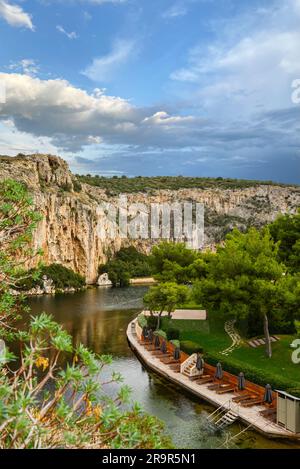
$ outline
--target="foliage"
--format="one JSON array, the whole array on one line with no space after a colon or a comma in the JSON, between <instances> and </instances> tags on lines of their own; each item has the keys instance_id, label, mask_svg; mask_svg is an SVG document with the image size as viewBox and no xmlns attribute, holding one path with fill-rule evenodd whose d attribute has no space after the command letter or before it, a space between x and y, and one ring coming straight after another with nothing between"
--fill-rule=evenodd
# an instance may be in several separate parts
<instances>
[{"instance_id":1,"label":"foliage","mask_svg":"<svg viewBox=\"0 0 300 469\"><path fill-rule=\"evenodd\" d=\"M151 312L156 311L158 312L158 317L157 328L161 327L160 326L160 319L163 312L167 311L170 317L172 311L174 310L177 304L183 303L187 299L189 292L188 288L182 285L178 285L174 282L167 282L151 287L144 297L144 304L148 307Z\"/></svg>"},{"instance_id":2,"label":"foliage","mask_svg":"<svg viewBox=\"0 0 300 469\"><path fill-rule=\"evenodd\" d=\"M208 265L208 273L206 277L195 283L193 290L193 296L196 301L204 305L211 311L218 311L225 316L234 317L248 322L248 334L256 335L264 328L268 348L267 353L271 354L268 323L279 326L282 322L285 328L293 329L293 309L299 305L299 298L296 294L298 282L286 275L286 267L277 260L278 246L272 239L267 228L260 232L253 228L244 234L235 229L227 238L224 246L220 246Z\"/></svg>"},{"instance_id":3,"label":"foliage","mask_svg":"<svg viewBox=\"0 0 300 469\"><path fill-rule=\"evenodd\" d=\"M137 404L132 404L128 410L124 410L124 405L130 402L130 389L125 385L119 387L115 397L110 397L105 391L107 384L122 382L122 377L117 373L112 372L108 378L101 379L103 371L112 361L111 356L100 356L91 352L82 345L72 347L72 338L51 317L44 313L32 318L28 330L17 334L20 347L20 364L14 372L10 372L7 365L1 364L0 392L1 398L0 433L0 448L7 448L99 448L103 447L116 448L160 448L170 445L167 439L161 438L162 424L154 418L144 414ZM73 359L64 367L59 365L60 357L66 353ZM49 383L53 391L49 392Z\"/></svg>"},{"instance_id":4,"label":"foliage","mask_svg":"<svg viewBox=\"0 0 300 469\"><path fill-rule=\"evenodd\" d=\"M167 338L166 332L160 329L158 329L153 333L156 335L164 339L168 339Z\"/></svg>"},{"instance_id":5,"label":"foliage","mask_svg":"<svg viewBox=\"0 0 300 469\"><path fill-rule=\"evenodd\" d=\"M292 272L299 272L300 268L300 208L296 215L281 215L276 221L270 225L270 232L274 240L279 243L278 258L287 265Z\"/></svg>"},{"instance_id":6,"label":"foliage","mask_svg":"<svg viewBox=\"0 0 300 469\"><path fill-rule=\"evenodd\" d=\"M131 403L129 387L125 385L115 387L115 396L108 395L105 390L107 385L122 383L122 376L112 371L109 377L103 378L103 370L112 364L111 356L100 356L90 351L81 344L74 346L70 335L48 315L44 313L32 318L26 330L19 331L14 328L14 322L25 309L22 297L14 298L9 291L22 279L23 263L32 260L32 251L28 246L31 240L31 234L39 218L31 208L31 201L24 186L13 181L6 181L0 185L0 338L6 340L5 357L0 360L0 448L167 448L171 446L169 440L162 435L162 423L155 418L144 413L138 404ZM9 350L10 340L17 351L15 357ZM25 272L25 279L31 273Z\"/></svg>"},{"instance_id":7,"label":"foliage","mask_svg":"<svg viewBox=\"0 0 300 469\"><path fill-rule=\"evenodd\" d=\"M187 283L190 279L189 273L190 271L190 267L197 258L197 253L194 251L186 247L185 243L179 243L164 241L153 247L150 256L150 260L155 278L161 282L168 282Z\"/></svg>"},{"instance_id":8,"label":"foliage","mask_svg":"<svg viewBox=\"0 0 300 469\"><path fill-rule=\"evenodd\" d=\"M262 386L269 384L275 389L280 389L300 397L300 386L297 386L297 381L287 377L286 372L282 375L279 373L274 373L267 368L267 366L262 369L257 367L254 363L250 364L244 360L240 360L232 356L226 356L211 352L205 352L204 358L207 363L216 366L217 363L221 361L223 367L228 372L237 376L241 371L245 374L246 379Z\"/></svg>"},{"instance_id":9,"label":"foliage","mask_svg":"<svg viewBox=\"0 0 300 469\"><path fill-rule=\"evenodd\" d=\"M191 340L186 340L182 341L181 339L181 350L190 355L191 355L198 352L202 354L203 350L199 345L198 343Z\"/></svg>"},{"instance_id":10,"label":"foliage","mask_svg":"<svg viewBox=\"0 0 300 469\"><path fill-rule=\"evenodd\" d=\"M151 275L151 270L148 256L138 251L135 247L132 246L127 248L122 248L117 252L113 258L109 260L106 264L99 267L99 274L107 272L110 280L114 286L128 286L130 278L145 277Z\"/></svg>"},{"instance_id":11,"label":"foliage","mask_svg":"<svg viewBox=\"0 0 300 469\"><path fill-rule=\"evenodd\" d=\"M157 322L157 317L152 315L153 316L149 315L146 319L147 319L147 326L153 330L156 328Z\"/></svg>"},{"instance_id":12,"label":"foliage","mask_svg":"<svg viewBox=\"0 0 300 469\"><path fill-rule=\"evenodd\" d=\"M186 177L181 176L169 177L162 176L154 177L140 177L142 176L131 178L119 177L107 178L102 176L80 175L76 175L77 179L84 183L99 187L106 190L107 195L116 196L122 193L132 193L136 192L151 193L156 190L164 189L177 190L185 188L198 189L216 188L221 189L236 189L259 186L260 185L269 185L284 186L284 184L280 184L269 181L260 181L244 180L225 178L208 178Z\"/></svg>"},{"instance_id":13,"label":"foliage","mask_svg":"<svg viewBox=\"0 0 300 469\"><path fill-rule=\"evenodd\" d=\"M32 208L32 200L25 186L10 179L0 182L0 337L5 338L11 338L12 334L12 329L8 322L12 321L25 309L22 296L17 298L11 296L10 290L16 287L17 283L17 279L26 279L28 275L24 266L28 258L32 258L34 254L30 244L32 232L41 218ZM38 251L35 255L39 255Z\"/></svg>"},{"instance_id":14,"label":"foliage","mask_svg":"<svg viewBox=\"0 0 300 469\"><path fill-rule=\"evenodd\" d=\"M43 282L41 277L46 276L47 278L52 280L54 285L57 290L62 290L66 288L71 288L80 289L84 287L86 283L84 277L77 273L72 270L65 267L60 264L52 264L48 266L42 266L38 269L33 269L29 272L30 276L25 279L18 282L18 288L24 291L27 291L37 286L41 286ZM39 276L36 276L37 271Z\"/></svg>"},{"instance_id":15,"label":"foliage","mask_svg":"<svg viewBox=\"0 0 300 469\"><path fill-rule=\"evenodd\" d=\"M180 333L179 329L178 329L174 327L169 327L166 332L167 336L167 338L169 341L174 340L179 340L180 338Z\"/></svg>"},{"instance_id":16,"label":"foliage","mask_svg":"<svg viewBox=\"0 0 300 469\"><path fill-rule=\"evenodd\" d=\"M141 328L143 328L147 326L148 324L149 326L148 322L148 319L143 315L145 314L139 314L138 317L138 323Z\"/></svg>"},{"instance_id":17,"label":"foliage","mask_svg":"<svg viewBox=\"0 0 300 469\"><path fill-rule=\"evenodd\" d=\"M180 348L180 341L175 339L174 340L170 340L170 343L173 345L177 348L177 347Z\"/></svg>"}]
</instances>

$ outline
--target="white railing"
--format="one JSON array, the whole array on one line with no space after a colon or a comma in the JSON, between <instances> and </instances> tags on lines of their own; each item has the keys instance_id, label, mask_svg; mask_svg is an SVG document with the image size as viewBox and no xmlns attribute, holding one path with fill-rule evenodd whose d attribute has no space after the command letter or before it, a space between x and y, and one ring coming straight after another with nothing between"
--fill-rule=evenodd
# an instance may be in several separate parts
<instances>
[{"instance_id":1,"label":"white railing","mask_svg":"<svg viewBox=\"0 0 300 469\"><path fill-rule=\"evenodd\" d=\"M191 364L195 365L197 358L197 354L195 353L190 356L182 363L180 368L180 372L183 373L188 369Z\"/></svg>"}]
</instances>

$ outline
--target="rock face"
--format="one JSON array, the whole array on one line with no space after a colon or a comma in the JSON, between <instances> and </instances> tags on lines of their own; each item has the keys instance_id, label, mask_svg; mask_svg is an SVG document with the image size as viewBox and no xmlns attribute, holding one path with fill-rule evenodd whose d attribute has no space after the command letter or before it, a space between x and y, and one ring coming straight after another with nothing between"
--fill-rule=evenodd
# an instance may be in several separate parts
<instances>
[{"instance_id":1,"label":"rock face","mask_svg":"<svg viewBox=\"0 0 300 469\"><path fill-rule=\"evenodd\" d=\"M110 237L108 223L105 215L99 211L99 204L108 202L114 206L118 206L119 197L108 197L103 189L80 183L70 171L66 162L57 156L47 155L20 155L14 158L0 157L0 179L13 178L26 183L33 195L36 209L44 216L35 233L33 243L35 248L43 248L43 260L46 264L59 263L85 276L88 283L97 283L99 265L107 261L108 256L123 247L132 244L145 252L149 251L154 242L147 239L131 240L122 238L119 233ZM142 193L127 194L128 203L142 203L147 206L151 203L173 203L177 201L194 201L205 205L205 245L211 247L224 238L225 234L234 226L244 228L252 225L259 226L271 221L280 213L294 213L300 205L300 188L262 184L241 189L182 189L177 191L165 190L158 190L150 194Z\"/></svg>"}]
</instances>

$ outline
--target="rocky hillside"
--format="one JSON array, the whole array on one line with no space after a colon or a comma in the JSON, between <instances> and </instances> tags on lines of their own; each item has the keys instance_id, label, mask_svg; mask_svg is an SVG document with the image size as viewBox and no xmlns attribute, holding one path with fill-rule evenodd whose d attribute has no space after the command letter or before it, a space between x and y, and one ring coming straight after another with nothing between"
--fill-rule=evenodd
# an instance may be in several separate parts
<instances>
[{"instance_id":1,"label":"rocky hillside","mask_svg":"<svg viewBox=\"0 0 300 469\"><path fill-rule=\"evenodd\" d=\"M80 182L70 171L66 162L57 156L47 155L20 155L14 158L0 157L0 179L13 178L26 183L33 195L36 207L43 215L43 220L39 225L34 238L34 247L43 249L43 259L47 264L60 263L85 276L89 283L96 283L98 266L106 261L109 254L118 250L124 245L133 244L145 251L150 250L151 242L147 240L138 240L132 241L123 239L118 235L112 239L108 237L104 238L98 234L108 231L106 219L97 209L100 203L105 201L117 206L119 197L112 196L103 188ZM128 193L128 203L167 203L192 200L205 205L205 246L211 246L223 239L226 233L236 226L242 229L252 225L260 226L274 219L278 213L295 212L300 205L300 187L264 184L255 184L241 188L224 189L216 184L207 188L161 189L148 192Z\"/></svg>"}]
</instances>

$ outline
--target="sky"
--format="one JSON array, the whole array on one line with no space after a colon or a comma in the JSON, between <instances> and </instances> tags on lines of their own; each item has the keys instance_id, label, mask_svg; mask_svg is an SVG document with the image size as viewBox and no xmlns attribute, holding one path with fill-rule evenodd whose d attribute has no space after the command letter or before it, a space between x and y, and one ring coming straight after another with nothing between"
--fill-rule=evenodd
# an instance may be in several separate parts
<instances>
[{"instance_id":1,"label":"sky","mask_svg":"<svg viewBox=\"0 0 300 469\"><path fill-rule=\"evenodd\" d=\"M60 155L68 161L73 172L108 175L172 175L226 177L268 180L300 184L300 0L117 0L0 0L0 154L13 156L19 153L48 153Z\"/></svg>"}]
</instances>

